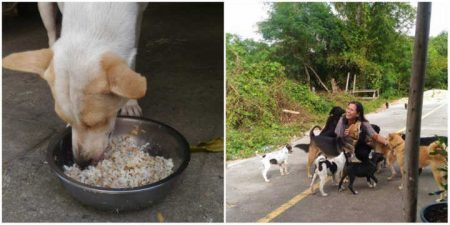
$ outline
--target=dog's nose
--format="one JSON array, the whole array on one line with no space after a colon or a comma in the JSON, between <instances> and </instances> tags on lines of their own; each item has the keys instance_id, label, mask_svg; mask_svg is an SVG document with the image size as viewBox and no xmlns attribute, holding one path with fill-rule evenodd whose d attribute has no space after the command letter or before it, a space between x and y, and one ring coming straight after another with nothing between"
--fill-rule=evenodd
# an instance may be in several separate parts
<instances>
[{"instance_id":1,"label":"dog's nose","mask_svg":"<svg viewBox=\"0 0 450 225\"><path fill-rule=\"evenodd\" d=\"M95 165L99 162L103 160L105 157L105 155L103 151L99 156L95 157L91 160L92 164Z\"/></svg>"},{"instance_id":2,"label":"dog's nose","mask_svg":"<svg viewBox=\"0 0 450 225\"><path fill-rule=\"evenodd\" d=\"M75 159L75 163L79 166L81 170L83 170L90 165L90 160L80 159Z\"/></svg>"}]
</instances>

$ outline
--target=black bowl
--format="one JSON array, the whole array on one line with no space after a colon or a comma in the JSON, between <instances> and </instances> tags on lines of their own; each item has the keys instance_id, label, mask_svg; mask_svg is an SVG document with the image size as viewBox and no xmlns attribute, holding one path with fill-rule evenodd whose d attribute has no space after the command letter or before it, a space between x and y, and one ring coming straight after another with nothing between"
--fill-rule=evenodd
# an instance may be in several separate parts
<instances>
[{"instance_id":1,"label":"black bowl","mask_svg":"<svg viewBox=\"0 0 450 225\"><path fill-rule=\"evenodd\" d=\"M162 123L148 119L129 117L118 117L112 136L131 135L138 145L142 145L148 142L150 145L146 151L153 156L157 155L172 159L174 164L173 173L169 176L157 182L142 186L133 188L108 188L92 186L79 182L71 178L64 174L63 165L70 166L74 164L71 143L71 127L65 129L63 133L54 138L50 143L48 149L47 159L52 171L56 174L67 191L77 200L86 205L105 210L123 211L128 210L134 210L147 207L163 199L173 188L178 178L186 168L190 160L190 151L189 144L181 134L174 129Z\"/></svg>"}]
</instances>

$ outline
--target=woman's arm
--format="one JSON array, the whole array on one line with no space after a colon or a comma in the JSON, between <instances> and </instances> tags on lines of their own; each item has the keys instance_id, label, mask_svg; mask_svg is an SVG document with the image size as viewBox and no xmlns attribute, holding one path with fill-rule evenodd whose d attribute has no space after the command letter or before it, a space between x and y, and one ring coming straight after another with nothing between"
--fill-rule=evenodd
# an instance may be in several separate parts
<instances>
[{"instance_id":1,"label":"woman's arm","mask_svg":"<svg viewBox=\"0 0 450 225\"><path fill-rule=\"evenodd\" d=\"M372 139L386 146L387 146L388 142L387 141L384 137L379 134L374 134L372 137Z\"/></svg>"},{"instance_id":2,"label":"woman's arm","mask_svg":"<svg viewBox=\"0 0 450 225\"><path fill-rule=\"evenodd\" d=\"M368 134L372 139L373 140L380 143L384 145L387 145L387 140L382 136L378 134L368 122L364 122L363 124L365 128L368 133Z\"/></svg>"},{"instance_id":3,"label":"woman's arm","mask_svg":"<svg viewBox=\"0 0 450 225\"><path fill-rule=\"evenodd\" d=\"M344 137L345 125L344 127L343 117L341 117L338 122L335 129L335 134L336 132L337 137Z\"/></svg>"}]
</instances>

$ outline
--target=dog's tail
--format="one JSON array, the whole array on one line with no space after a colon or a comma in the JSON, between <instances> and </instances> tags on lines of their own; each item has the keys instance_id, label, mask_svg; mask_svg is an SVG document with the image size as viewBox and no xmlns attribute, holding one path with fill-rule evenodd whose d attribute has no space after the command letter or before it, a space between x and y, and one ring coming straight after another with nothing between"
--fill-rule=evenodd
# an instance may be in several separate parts
<instances>
[{"instance_id":1,"label":"dog's tail","mask_svg":"<svg viewBox=\"0 0 450 225\"><path fill-rule=\"evenodd\" d=\"M300 149L306 152L306 154L309 150L309 145L311 144L298 144L293 147L295 147Z\"/></svg>"},{"instance_id":2,"label":"dog's tail","mask_svg":"<svg viewBox=\"0 0 450 225\"><path fill-rule=\"evenodd\" d=\"M310 144L296 144L298 145L293 146L298 148L301 149L307 153L308 153ZM321 130L321 127L317 125L313 127L310 132L310 136L311 140L315 137L314 130L317 128Z\"/></svg>"}]
</instances>

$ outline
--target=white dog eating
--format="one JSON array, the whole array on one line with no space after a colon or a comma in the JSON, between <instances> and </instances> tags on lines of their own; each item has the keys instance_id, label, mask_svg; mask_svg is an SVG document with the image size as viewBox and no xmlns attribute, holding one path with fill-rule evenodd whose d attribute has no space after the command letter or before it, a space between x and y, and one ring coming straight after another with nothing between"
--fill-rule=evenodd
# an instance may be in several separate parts
<instances>
[{"instance_id":1,"label":"white dog eating","mask_svg":"<svg viewBox=\"0 0 450 225\"><path fill-rule=\"evenodd\" d=\"M144 96L147 88L146 78L135 72L134 68L137 44L140 31L140 23L146 3L62 3L58 4L63 16L61 35L56 41L55 23L56 7L55 3L39 3L39 9L48 33L50 48L11 54L3 59L3 66L9 69L38 74L48 83L55 102L55 111L61 119L72 126L72 148L75 161L81 166L97 162L102 159L110 135L114 127L117 113L121 108L128 115L138 116L142 114L136 100Z\"/></svg>"}]
</instances>

